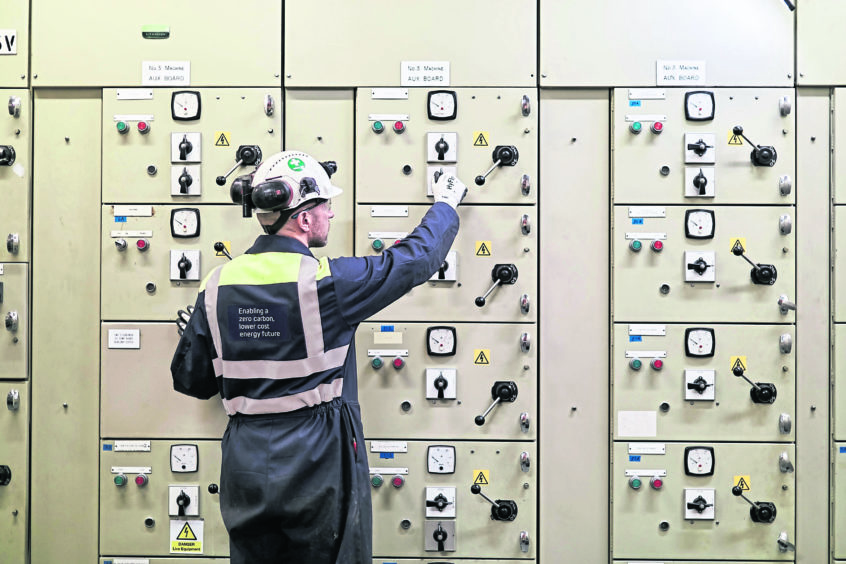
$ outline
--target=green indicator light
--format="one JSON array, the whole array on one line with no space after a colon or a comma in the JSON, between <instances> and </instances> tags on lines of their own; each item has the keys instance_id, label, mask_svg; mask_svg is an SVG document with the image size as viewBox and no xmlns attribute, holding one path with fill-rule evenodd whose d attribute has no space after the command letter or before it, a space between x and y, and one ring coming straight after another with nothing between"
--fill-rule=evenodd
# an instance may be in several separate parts
<instances>
[{"instance_id":1,"label":"green indicator light","mask_svg":"<svg viewBox=\"0 0 846 564\"><path fill-rule=\"evenodd\" d=\"M638 478L632 478L630 481L630 486L634 489L640 489L642 485L642 481Z\"/></svg>"},{"instance_id":2,"label":"green indicator light","mask_svg":"<svg viewBox=\"0 0 846 564\"><path fill-rule=\"evenodd\" d=\"M382 133L384 130L384 126L382 122L380 121L375 121L372 126L373 131L377 133Z\"/></svg>"},{"instance_id":3,"label":"green indicator light","mask_svg":"<svg viewBox=\"0 0 846 564\"><path fill-rule=\"evenodd\" d=\"M378 369L382 367L383 366L383 362L381 358L377 357L375 357L371 362L371 364L374 369Z\"/></svg>"},{"instance_id":4,"label":"green indicator light","mask_svg":"<svg viewBox=\"0 0 846 564\"><path fill-rule=\"evenodd\" d=\"M642 130L642 124L639 122L634 122L630 125L630 129L632 133L639 134Z\"/></svg>"},{"instance_id":5,"label":"green indicator light","mask_svg":"<svg viewBox=\"0 0 846 564\"><path fill-rule=\"evenodd\" d=\"M373 250L377 251L381 251L384 247L384 243L381 239L377 239L373 241L371 247L372 245Z\"/></svg>"},{"instance_id":6,"label":"green indicator light","mask_svg":"<svg viewBox=\"0 0 846 564\"><path fill-rule=\"evenodd\" d=\"M129 129L128 125L124 122L120 121L116 123L117 131L122 134L123 134L127 133Z\"/></svg>"},{"instance_id":7,"label":"green indicator light","mask_svg":"<svg viewBox=\"0 0 846 564\"><path fill-rule=\"evenodd\" d=\"M371 479L371 483L373 487L378 487L382 486L384 482L383 478L379 475L374 475Z\"/></svg>"},{"instance_id":8,"label":"green indicator light","mask_svg":"<svg viewBox=\"0 0 846 564\"><path fill-rule=\"evenodd\" d=\"M123 475L118 475L114 477L114 482L116 486L124 486L127 482L126 477Z\"/></svg>"},{"instance_id":9,"label":"green indicator light","mask_svg":"<svg viewBox=\"0 0 846 564\"><path fill-rule=\"evenodd\" d=\"M640 370L642 366L642 361L636 358L630 361L630 367L634 370Z\"/></svg>"},{"instance_id":10,"label":"green indicator light","mask_svg":"<svg viewBox=\"0 0 846 564\"><path fill-rule=\"evenodd\" d=\"M638 252L642 249L642 243L638 240L633 240L630 244L631 251Z\"/></svg>"}]
</instances>

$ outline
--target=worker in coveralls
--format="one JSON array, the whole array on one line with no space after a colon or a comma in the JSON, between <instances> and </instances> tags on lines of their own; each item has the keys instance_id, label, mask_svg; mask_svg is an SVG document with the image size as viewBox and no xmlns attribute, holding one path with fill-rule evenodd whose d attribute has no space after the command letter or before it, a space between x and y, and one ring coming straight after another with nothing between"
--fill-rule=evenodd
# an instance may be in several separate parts
<instances>
[{"instance_id":1,"label":"worker in coveralls","mask_svg":"<svg viewBox=\"0 0 846 564\"><path fill-rule=\"evenodd\" d=\"M222 441L220 503L223 520L230 536L231 564L372 564L372 515L368 469L358 398L354 341L358 325L430 278L440 268L457 234L459 221L456 209L467 190L455 176L441 174L433 186L434 204L411 234L376 257L315 258L308 248L325 246L332 217L331 199L342 193L330 180L336 163L321 163L303 152L287 151L271 157L252 174L236 179L231 191L235 201L255 208L264 232L246 253L213 270L202 283L194 308L180 312L177 321L181 337L171 365L175 391L206 400L219 393L230 419Z\"/></svg>"}]
</instances>

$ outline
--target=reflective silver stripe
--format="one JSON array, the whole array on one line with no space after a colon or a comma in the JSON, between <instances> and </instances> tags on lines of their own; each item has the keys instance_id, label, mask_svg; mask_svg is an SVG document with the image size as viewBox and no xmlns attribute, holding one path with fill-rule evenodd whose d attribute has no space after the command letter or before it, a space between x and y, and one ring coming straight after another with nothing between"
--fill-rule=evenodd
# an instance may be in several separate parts
<instances>
[{"instance_id":1,"label":"reflective silver stripe","mask_svg":"<svg viewBox=\"0 0 846 564\"><path fill-rule=\"evenodd\" d=\"M206 282L205 295L205 303L207 319L209 325L213 343L217 356L213 360L213 366L217 377L223 375L222 344L220 329L217 315L218 295L219 283L222 267L218 267L212 273Z\"/></svg>"},{"instance_id":2,"label":"reflective silver stripe","mask_svg":"<svg viewBox=\"0 0 846 564\"><path fill-rule=\"evenodd\" d=\"M315 389L284 397L263 399L255 399L242 396L223 401L227 413L231 415L236 413L249 414L279 413L293 411L327 402L342 395L343 389L343 378L338 378L330 383L318 385Z\"/></svg>"},{"instance_id":3,"label":"reflective silver stripe","mask_svg":"<svg viewBox=\"0 0 846 564\"><path fill-rule=\"evenodd\" d=\"M344 345L320 355L303 359L284 361L262 360L252 360L236 361L226 360L222 361L222 373L225 379L242 379L261 378L278 380L304 377L317 373L343 366L350 345Z\"/></svg>"},{"instance_id":4,"label":"reflective silver stripe","mask_svg":"<svg viewBox=\"0 0 846 564\"><path fill-rule=\"evenodd\" d=\"M303 254L300 265L298 284L299 301L307 353L307 357L315 357L323 354L324 346L316 277L319 265L318 261L312 257Z\"/></svg>"}]
</instances>

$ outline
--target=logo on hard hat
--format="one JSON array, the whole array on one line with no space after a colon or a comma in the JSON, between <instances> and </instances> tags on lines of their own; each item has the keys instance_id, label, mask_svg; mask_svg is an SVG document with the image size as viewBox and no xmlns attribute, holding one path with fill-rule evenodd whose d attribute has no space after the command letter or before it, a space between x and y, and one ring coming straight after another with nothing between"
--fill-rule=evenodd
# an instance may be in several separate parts
<instances>
[{"instance_id":1,"label":"logo on hard hat","mask_svg":"<svg viewBox=\"0 0 846 564\"><path fill-rule=\"evenodd\" d=\"M305 168L305 164L303 160L298 158L292 158L288 160L288 165L290 169L296 172L300 172Z\"/></svg>"}]
</instances>

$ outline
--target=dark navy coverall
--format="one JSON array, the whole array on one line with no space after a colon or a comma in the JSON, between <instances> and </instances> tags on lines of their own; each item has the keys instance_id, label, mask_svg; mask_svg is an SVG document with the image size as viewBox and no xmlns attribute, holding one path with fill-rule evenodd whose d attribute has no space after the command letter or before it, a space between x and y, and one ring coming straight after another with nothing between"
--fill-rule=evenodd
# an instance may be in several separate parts
<instances>
[{"instance_id":1,"label":"dark navy coverall","mask_svg":"<svg viewBox=\"0 0 846 564\"><path fill-rule=\"evenodd\" d=\"M178 345L171 367L175 390L204 400L220 394L231 417L223 438L220 497L223 520L230 535L231 564L293 563L302 564L371 564L372 554L372 515L368 471L358 399L354 337L359 324L428 279L439 269L456 235L459 223L456 211L446 203L435 203L415 230L402 241L376 256L316 260L302 243L288 237L261 235L247 253L211 273L198 296L195 310ZM242 321L265 320L272 331L253 335ZM277 274L297 264L300 280ZM305 303L308 287L317 288L312 295L320 310ZM316 327L320 349L313 355ZM216 321L209 323L209 311Z\"/></svg>"}]
</instances>

